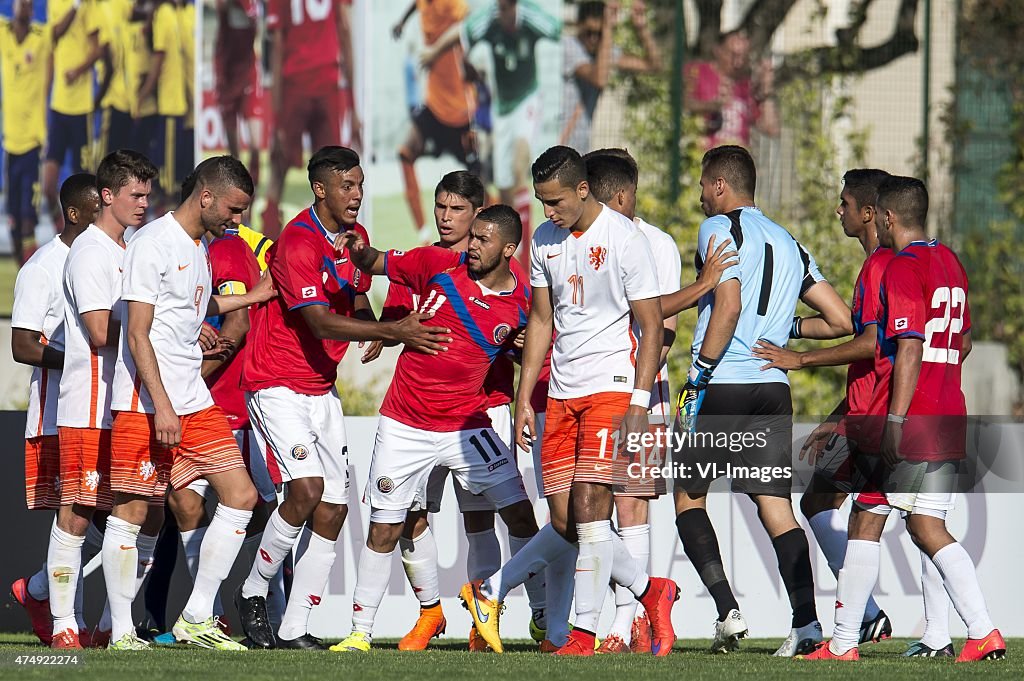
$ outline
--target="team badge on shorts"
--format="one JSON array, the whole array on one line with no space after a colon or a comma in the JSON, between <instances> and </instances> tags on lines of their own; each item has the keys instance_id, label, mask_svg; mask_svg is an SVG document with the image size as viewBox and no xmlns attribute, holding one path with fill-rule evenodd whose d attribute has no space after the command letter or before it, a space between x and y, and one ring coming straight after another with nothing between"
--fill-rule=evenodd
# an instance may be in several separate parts
<instances>
[{"instance_id":1,"label":"team badge on shorts","mask_svg":"<svg viewBox=\"0 0 1024 681\"><path fill-rule=\"evenodd\" d=\"M100 483L100 473L95 470L91 471L88 471L85 476L85 483L88 490L94 492L97 490Z\"/></svg>"},{"instance_id":2,"label":"team badge on shorts","mask_svg":"<svg viewBox=\"0 0 1024 681\"><path fill-rule=\"evenodd\" d=\"M393 480L385 476L377 478L376 485L377 489L382 493L387 494L393 491L395 486Z\"/></svg>"},{"instance_id":3,"label":"team badge on shorts","mask_svg":"<svg viewBox=\"0 0 1024 681\"><path fill-rule=\"evenodd\" d=\"M607 249L602 246L591 246L589 250L589 262L595 271L599 270L604 263L607 255Z\"/></svg>"},{"instance_id":4,"label":"team badge on shorts","mask_svg":"<svg viewBox=\"0 0 1024 681\"><path fill-rule=\"evenodd\" d=\"M301 445L296 445L291 448L290 454L293 459L299 461L305 460L308 456L309 451L306 446L299 444Z\"/></svg>"},{"instance_id":5,"label":"team badge on shorts","mask_svg":"<svg viewBox=\"0 0 1024 681\"><path fill-rule=\"evenodd\" d=\"M143 462L140 462L138 474L141 480L146 481L150 480L152 478L156 471L154 464L148 460Z\"/></svg>"},{"instance_id":6,"label":"team badge on shorts","mask_svg":"<svg viewBox=\"0 0 1024 681\"><path fill-rule=\"evenodd\" d=\"M493 333L493 337L494 343L500 345L506 340L512 331L512 327L506 323L501 323L494 328Z\"/></svg>"}]
</instances>

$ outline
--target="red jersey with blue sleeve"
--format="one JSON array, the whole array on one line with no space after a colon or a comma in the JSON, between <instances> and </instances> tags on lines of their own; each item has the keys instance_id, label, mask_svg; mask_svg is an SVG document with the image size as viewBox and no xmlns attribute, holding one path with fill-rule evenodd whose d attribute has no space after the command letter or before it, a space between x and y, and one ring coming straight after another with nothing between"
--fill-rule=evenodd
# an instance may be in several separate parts
<instances>
[{"instance_id":1,"label":"red jersey with blue sleeve","mask_svg":"<svg viewBox=\"0 0 1024 681\"><path fill-rule=\"evenodd\" d=\"M967 302L968 280L963 266L953 251L936 240L913 242L893 257L882 277L875 361L877 387L868 411L879 424L872 442L876 451L880 440L880 428L889 409L898 339L903 338L920 338L923 342L923 354L920 372L903 428L900 453L909 460L943 461L964 458L966 436L966 405L961 387L962 353L965 336L971 329L969 306Z\"/></svg>"},{"instance_id":2,"label":"red jersey with blue sleeve","mask_svg":"<svg viewBox=\"0 0 1024 681\"><path fill-rule=\"evenodd\" d=\"M324 228L313 208L303 211L288 223L278 240L267 252L268 268L280 295L255 309L249 334L250 350L243 365L242 386L248 392L280 385L300 394L317 395L329 393L337 379L337 367L349 345L348 341L322 340L314 335L301 315L301 308L312 305L322 305L338 315L354 316L355 297L369 289L372 278L352 265L347 248L339 253L334 250L335 235ZM368 236L362 225L356 224L353 228L368 244Z\"/></svg>"},{"instance_id":3,"label":"red jersey with blue sleeve","mask_svg":"<svg viewBox=\"0 0 1024 681\"><path fill-rule=\"evenodd\" d=\"M218 295L241 295L256 286L260 278L260 268L255 256L245 241L236 235L229 234L211 241L209 248L212 271L212 284ZM240 383L244 359L248 352L248 346L244 339L234 354L205 380L215 404L223 410L232 429L236 430L248 427L249 419ZM207 318L207 322L219 329L223 321L222 317Z\"/></svg>"},{"instance_id":4,"label":"red jersey with blue sleeve","mask_svg":"<svg viewBox=\"0 0 1024 681\"><path fill-rule=\"evenodd\" d=\"M515 368L513 360L504 353L495 358L493 365L487 375L483 388L487 398L486 407L489 408L510 404L513 400L515 392L514 381ZM408 287L391 281L381 316L381 320L399 320L405 317L418 305L419 297ZM519 262L513 259L510 263L510 269L519 281L527 281Z\"/></svg>"},{"instance_id":5,"label":"red jersey with blue sleeve","mask_svg":"<svg viewBox=\"0 0 1024 681\"><path fill-rule=\"evenodd\" d=\"M868 257L863 264L855 284L852 303L852 322L855 336L862 334L869 326L877 324L880 311L880 299L879 294L882 277L886 267L894 255L890 248L877 247ZM873 358L854 361L848 366L846 395L848 408L846 417L839 422L836 429L837 433L857 440L863 419L857 419L868 413L876 384L875 364Z\"/></svg>"},{"instance_id":6,"label":"red jersey with blue sleeve","mask_svg":"<svg viewBox=\"0 0 1024 681\"><path fill-rule=\"evenodd\" d=\"M446 352L430 355L406 349L399 357L394 377L380 409L381 414L409 426L432 432L448 432L490 426L490 421L485 411L488 405L483 386L494 360L508 349L515 331L526 324L529 308L530 290L521 274L516 276L514 289L504 292L492 292L485 289L471 276L465 264L466 254L435 247L423 247L408 252L390 251L385 254L385 272L391 281L410 288L419 299L418 312L433 312L427 324L449 328L453 339Z\"/></svg>"}]
</instances>

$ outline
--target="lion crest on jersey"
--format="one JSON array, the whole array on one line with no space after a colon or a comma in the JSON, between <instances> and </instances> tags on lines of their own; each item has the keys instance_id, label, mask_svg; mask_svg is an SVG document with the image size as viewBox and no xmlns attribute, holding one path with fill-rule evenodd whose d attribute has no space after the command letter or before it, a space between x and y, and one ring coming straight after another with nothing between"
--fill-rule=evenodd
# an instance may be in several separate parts
<instances>
[{"instance_id":1,"label":"lion crest on jersey","mask_svg":"<svg viewBox=\"0 0 1024 681\"><path fill-rule=\"evenodd\" d=\"M384 494L387 494L393 491L395 487L393 480L385 476L377 478L376 485L379 491Z\"/></svg>"},{"instance_id":2,"label":"lion crest on jersey","mask_svg":"<svg viewBox=\"0 0 1024 681\"><path fill-rule=\"evenodd\" d=\"M509 336L513 328L508 323L501 323L494 328L493 333L493 340L496 345L501 345Z\"/></svg>"},{"instance_id":3,"label":"lion crest on jersey","mask_svg":"<svg viewBox=\"0 0 1024 681\"><path fill-rule=\"evenodd\" d=\"M152 478L156 471L154 464L149 461L142 461L139 466L139 478L146 482Z\"/></svg>"},{"instance_id":4,"label":"lion crest on jersey","mask_svg":"<svg viewBox=\"0 0 1024 681\"><path fill-rule=\"evenodd\" d=\"M94 492L97 490L100 483L100 473L95 470L86 472L85 477L85 483L87 488L90 492Z\"/></svg>"},{"instance_id":5,"label":"lion crest on jersey","mask_svg":"<svg viewBox=\"0 0 1024 681\"><path fill-rule=\"evenodd\" d=\"M605 262L607 254L607 248L600 246L590 246L589 253L588 261L595 271L600 269L600 268Z\"/></svg>"},{"instance_id":6,"label":"lion crest on jersey","mask_svg":"<svg viewBox=\"0 0 1024 681\"><path fill-rule=\"evenodd\" d=\"M299 444L292 447L290 451L290 454L292 458L298 461L305 460L308 456L308 450L306 446Z\"/></svg>"}]
</instances>

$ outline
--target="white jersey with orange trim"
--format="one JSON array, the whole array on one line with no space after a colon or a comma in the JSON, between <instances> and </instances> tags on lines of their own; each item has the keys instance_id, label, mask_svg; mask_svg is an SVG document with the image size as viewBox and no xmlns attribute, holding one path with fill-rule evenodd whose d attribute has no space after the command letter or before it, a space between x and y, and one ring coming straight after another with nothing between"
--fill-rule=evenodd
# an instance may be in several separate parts
<instances>
[{"instance_id":1,"label":"white jersey with orange trim","mask_svg":"<svg viewBox=\"0 0 1024 681\"><path fill-rule=\"evenodd\" d=\"M170 212L140 229L128 247L124 265L123 296L124 302L140 302L155 305L154 316L149 336L156 357L162 384L177 415L192 414L213 405L212 397L201 375L202 353L198 339L211 296L212 272L207 245L204 240L193 240ZM127 344L125 315L115 374L112 408L119 411L154 413L154 406L148 391L142 383Z\"/></svg>"},{"instance_id":2,"label":"white jersey with orange trim","mask_svg":"<svg viewBox=\"0 0 1024 681\"><path fill-rule=\"evenodd\" d=\"M12 328L28 330L39 335L39 343L64 351L64 309L63 272L70 248L58 237L56 237L35 252L17 274L11 322ZM26 439L57 434L57 401L62 371L57 369L45 369L35 366L32 372L25 435Z\"/></svg>"},{"instance_id":3,"label":"white jersey with orange trim","mask_svg":"<svg viewBox=\"0 0 1024 681\"><path fill-rule=\"evenodd\" d=\"M635 217L634 222L648 239L655 261L660 295L668 295L680 290L682 264L677 244L669 234L659 228L649 224L639 217ZM668 364L667 359L660 367L653 386L650 405L650 414L667 425L671 410L671 392L669 382ZM639 334L639 327L635 322L633 326L634 333Z\"/></svg>"},{"instance_id":4,"label":"white jersey with orange trim","mask_svg":"<svg viewBox=\"0 0 1024 681\"><path fill-rule=\"evenodd\" d=\"M552 354L549 396L559 399L569 399L604 392L630 392L634 389L637 340L631 328L630 302L659 297L659 288L654 257L646 236L632 221L603 205L602 211L592 225L577 237L570 229L558 227L548 220L538 228L531 243L531 286L535 288L534 295L545 294L537 288L549 288L552 299L556 337Z\"/></svg>"},{"instance_id":5,"label":"white jersey with orange trim","mask_svg":"<svg viewBox=\"0 0 1024 681\"><path fill-rule=\"evenodd\" d=\"M109 346L93 349L81 316L87 312L109 310L114 320L121 320L121 276L125 249L95 225L90 225L73 243L68 254L63 277L65 332L65 358L57 410L57 426L68 427L110 429L112 425L110 406L111 387L117 355L117 347Z\"/></svg>"}]
</instances>

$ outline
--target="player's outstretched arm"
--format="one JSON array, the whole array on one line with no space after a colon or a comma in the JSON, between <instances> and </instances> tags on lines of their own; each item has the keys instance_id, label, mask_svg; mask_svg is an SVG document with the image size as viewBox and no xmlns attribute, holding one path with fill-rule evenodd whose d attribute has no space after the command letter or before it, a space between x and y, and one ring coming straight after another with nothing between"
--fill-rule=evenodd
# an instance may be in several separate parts
<instances>
[{"instance_id":1,"label":"player's outstretched arm","mask_svg":"<svg viewBox=\"0 0 1024 681\"><path fill-rule=\"evenodd\" d=\"M157 441L164 446L173 447L180 443L181 433L180 419L175 412L163 385L158 363L149 335L154 317L155 308L153 304L135 301L127 301L127 345L135 364L138 376L149 393L154 405L154 425Z\"/></svg>"},{"instance_id":2,"label":"player's outstretched arm","mask_svg":"<svg viewBox=\"0 0 1024 681\"><path fill-rule=\"evenodd\" d=\"M809 287L801 296L802 301L820 314L809 318L802 318L799 323L800 331L799 337L822 340L834 339L852 334L853 330L850 309L827 281L821 280Z\"/></svg>"},{"instance_id":3,"label":"player's outstretched arm","mask_svg":"<svg viewBox=\"0 0 1024 681\"><path fill-rule=\"evenodd\" d=\"M528 441L524 435L524 428L528 428L531 440L538 438L533 411L530 405L532 393L537 383L546 356L551 344L553 332L553 307L550 287L533 287L531 307L526 328L517 396L513 431L517 445L528 451L532 448L532 442Z\"/></svg>"},{"instance_id":4,"label":"player's outstretched arm","mask_svg":"<svg viewBox=\"0 0 1024 681\"><path fill-rule=\"evenodd\" d=\"M753 354L767 362L761 369L762 371L772 368L787 370L796 370L809 367L846 365L861 360L873 359L876 340L876 324L869 324L863 332L850 340L835 346L803 352L794 351L779 347L763 339L759 340L752 349ZM791 338L800 338L801 336L791 336Z\"/></svg>"},{"instance_id":5,"label":"player's outstretched arm","mask_svg":"<svg viewBox=\"0 0 1024 681\"><path fill-rule=\"evenodd\" d=\"M269 273L264 273L257 284L251 290L239 295L215 295L211 296L207 311L206 316L217 316L224 315L239 309L264 302L273 298L278 294L274 287L272 278Z\"/></svg>"},{"instance_id":6,"label":"player's outstretched arm","mask_svg":"<svg viewBox=\"0 0 1024 681\"><path fill-rule=\"evenodd\" d=\"M705 263L697 280L693 283L674 293L661 296L662 311L666 319L674 316L684 310L694 307L702 296L714 290L720 282L722 274L728 269L738 263L738 255L735 250L727 248L732 244L731 239L726 239L716 249L715 244L715 235L710 236L707 252L712 254Z\"/></svg>"},{"instance_id":7,"label":"player's outstretched arm","mask_svg":"<svg viewBox=\"0 0 1024 681\"><path fill-rule=\"evenodd\" d=\"M335 250L340 252L347 248L352 261L358 269L376 275L385 275L385 260L384 253L372 247L354 230L348 230L340 233L335 240Z\"/></svg>"},{"instance_id":8,"label":"player's outstretched arm","mask_svg":"<svg viewBox=\"0 0 1024 681\"><path fill-rule=\"evenodd\" d=\"M414 312L401 320L392 322L376 322L335 314L323 305L308 305L299 309L303 319L316 337L322 340L361 341L381 340L402 343L415 350L429 354L435 354L446 351L447 345L451 343L450 328L424 325L421 320L426 321L430 316Z\"/></svg>"}]
</instances>

